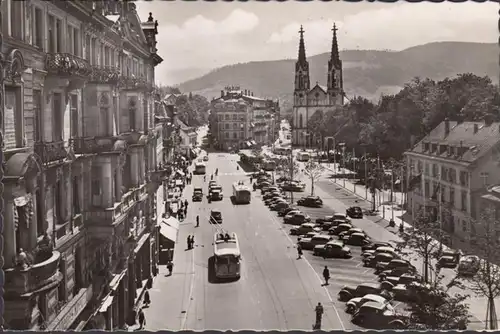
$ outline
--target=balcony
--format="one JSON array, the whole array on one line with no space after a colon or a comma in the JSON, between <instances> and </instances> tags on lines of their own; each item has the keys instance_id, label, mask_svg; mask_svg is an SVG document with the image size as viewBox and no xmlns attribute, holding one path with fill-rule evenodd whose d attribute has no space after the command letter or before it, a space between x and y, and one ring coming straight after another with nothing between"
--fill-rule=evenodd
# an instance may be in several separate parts
<instances>
[{"instance_id":1,"label":"balcony","mask_svg":"<svg viewBox=\"0 0 500 334\"><path fill-rule=\"evenodd\" d=\"M68 53L47 53L46 59L45 68L49 75L52 75L72 78L73 77L80 77L89 78L92 72L92 67L87 60Z\"/></svg>"},{"instance_id":2,"label":"balcony","mask_svg":"<svg viewBox=\"0 0 500 334\"><path fill-rule=\"evenodd\" d=\"M96 137L80 138L76 138L72 139L73 147L75 154L95 154L108 152L112 152L117 138L111 136L109 137Z\"/></svg>"},{"instance_id":3,"label":"balcony","mask_svg":"<svg viewBox=\"0 0 500 334\"><path fill-rule=\"evenodd\" d=\"M5 270L5 294L21 295L41 290L50 287L59 282L61 275L58 270L59 266L59 262L61 255L58 251L44 252L37 250L34 255L34 264L25 268L18 267Z\"/></svg>"},{"instance_id":4,"label":"balcony","mask_svg":"<svg viewBox=\"0 0 500 334\"><path fill-rule=\"evenodd\" d=\"M89 82L99 84L115 84L119 81L120 77L120 69L116 67L110 66L91 66L92 70L90 76Z\"/></svg>"},{"instance_id":5,"label":"balcony","mask_svg":"<svg viewBox=\"0 0 500 334\"><path fill-rule=\"evenodd\" d=\"M153 85L151 83L147 82L145 78L141 77L130 76L126 76L122 75L119 79L118 83L121 88L125 90L151 90L153 89Z\"/></svg>"},{"instance_id":6,"label":"balcony","mask_svg":"<svg viewBox=\"0 0 500 334\"><path fill-rule=\"evenodd\" d=\"M40 158L43 163L47 163L51 162L64 160L67 156L67 152L65 146L65 141L59 141L57 142L45 143L41 142L35 143L35 152Z\"/></svg>"}]
</instances>

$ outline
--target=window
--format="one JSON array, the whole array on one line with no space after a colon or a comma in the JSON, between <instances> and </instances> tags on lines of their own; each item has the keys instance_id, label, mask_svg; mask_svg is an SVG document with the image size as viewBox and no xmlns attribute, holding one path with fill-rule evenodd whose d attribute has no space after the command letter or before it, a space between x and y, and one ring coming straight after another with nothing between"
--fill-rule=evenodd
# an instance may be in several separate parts
<instances>
[{"instance_id":1,"label":"window","mask_svg":"<svg viewBox=\"0 0 500 334\"><path fill-rule=\"evenodd\" d=\"M35 6L33 11L32 18L32 27L33 45L37 47L42 50L43 50L44 35L44 30L43 13L41 9L36 7Z\"/></svg>"},{"instance_id":2,"label":"window","mask_svg":"<svg viewBox=\"0 0 500 334\"><path fill-rule=\"evenodd\" d=\"M34 142L38 142L41 141L42 137L41 125L42 115L42 98L41 91L39 90L33 90L33 103L34 125L34 139L33 137Z\"/></svg>"},{"instance_id":3,"label":"window","mask_svg":"<svg viewBox=\"0 0 500 334\"><path fill-rule=\"evenodd\" d=\"M229 129L229 123L225 123L224 125L224 129Z\"/></svg>"},{"instance_id":4,"label":"window","mask_svg":"<svg viewBox=\"0 0 500 334\"><path fill-rule=\"evenodd\" d=\"M462 220L462 230L463 232L467 232L467 222L466 220Z\"/></svg>"},{"instance_id":5,"label":"window","mask_svg":"<svg viewBox=\"0 0 500 334\"><path fill-rule=\"evenodd\" d=\"M101 96L100 103L100 123L99 127L100 129L100 133L102 136L106 136L110 134L109 117L109 112L110 108L108 95L104 94Z\"/></svg>"},{"instance_id":6,"label":"window","mask_svg":"<svg viewBox=\"0 0 500 334\"><path fill-rule=\"evenodd\" d=\"M225 132L225 138L229 138L229 132Z\"/></svg>"},{"instance_id":7,"label":"window","mask_svg":"<svg viewBox=\"0 0 500 334\"><path fill-rule=\"evenodd\" d=\"M229 120L230 119L229 114L225 114L225 120Z\"/></svg>"},{"instance_id":8,"label":"window","mask_svg":"<svg viewBox=\"0 0 500 334\"><path fill-rule=\"evenodd\" d=\"M469 185L469 183L468 172L464 171L460 171L460 184L463 186L468 187Z\"/></svg>"},{"instance_id":9,"label":"window","mask_svg":"<svg viewBox=\"0 0 500 334\"><path fill-rule=\"evenodd\" d=\"M10 29L10 34L13 38L24 41L24 37L23 33L24 23L25 21L21 18L24 18L24 5L25 5L24 1L13 1L9 1L10 5L10 15L9 19Z\"/></svg>"},{"instance_id":10,"label":"window","mask_svg":"<svg viewBox=\"0 0 500 334\"><path fill-rule=\"evenodd\" d=\"M425 180L424 183L424 192L425 196L429 197L430 193L430 186L429 181Z\"/></svg>"},{"instance_id":11,"label":"window","mask_svg":"<svg viewBox=\"0 0 500 334\"><path fill-rule=\"evenodd\" d=\"M428 176L429 174L429 163L426 162L424 168L424 175Z\"/></svg>"},{"instance_id":12,"label":"window","mask_svg":"<svg viewBox=\"0 0 500 334\"><path fill-rule=\"evenodd\" d=\"M104 66L105 64L105 59L104 44L100 43L99 52L99 65Z\"/></svg>"},{"instance_id":13,"label":"window","mask_svg":"<svg viewBox=\"0 0 500 334\"><path fill-rule=\"evenodd\" d=\"M238 137L238 133L237 132L233 132L233 139L237 139Z\"/></svg>"},{"instance_id":14,"label":"window","mask_svg":"<svg viewBox=\"0 0 500 334\"><path fill-rule=\"evenodd\" d=\"M96 44L97 46L96 38L92 38L91 41L90 55L91 59L91 64L93 65L97 65L97 51Z\"/></svg>"},{"instance_id":15,"label":"window","mask_svg":"<svg viewBox=\"0 0 500 334\"><path fill-rule=\"evenodd\" d=\"M105 46L104 49L104 65L109 66L110 64L110 48L107 46Z\"/></svg>"},{"instance_id":16,"label":"window","mask_svg":"<svg viewBox=\"0 0 500 334\"><path fill-rule=\"evenodd\" d=\"M449 202L452 207L454 207L455 203L455 189L452 187L450 187L449 198Z\"/></svg>"},{"instance_id":17,"label":"window","mask_svg":"<svg viewBox=\"0 0 500 334\"><path fill-rule=\"evenodd\" d=\"M53 136L54 142L63 140L63 116L62 101L62 97L61 93L53 93L53 102L52 106L53 114Z\"/></svg>"},{"instance_id":18,"label":"window","mask_svg":"<svg viewBox=\"0 0 500 334\"><path fill-rule=\"evenodd\" d=\"M432 167L432 176L434 177L438 177L439 171L439 166L437 164L433 164Z\"/></svg>"},{"instance_id":19,"label":"window","mask_svg":"<svg viewBox=\"0 0 500 334\"><path fill-rule=\"evenodd\" d=\"M57 45L56 48L56 52L60 53L62 50L63 43L62 42L62 25L61 20L57 19L55 21L55 36Z\"/></svg>"},{"instance_id":20,"label":"window","mask_svg":"<svg viewBox=\"0 0 500 334\"><path fill-rule=\"evenodd\" d=\"M4 140L5 148L8 149L23 147L23 109L21 108L20 93L18 88L5 87L5 95L4 118L3 126L4 134Z\"/></svg>"},{"instance_id":21,"label":"window","mask_svg":"<svg viewBox=\"0 0 500 334\"><path fill-rule=\"evenodd\" d=\"M80 201L79 182L78 177L74 177L73 180L73 187L72 185L73 193L72 199L73 201L73 206L74 214L76 215L81 213Z\"/></svg>"},{"instance_id":22,"label":"window","mask_svg":"<svg viewBox=\"0 0 500 334\"><path fill-rule=\"evenodd\" d=\"M135 131L136 129L136 102L132 97L129 101L129 127L131 131Z\"/></svg>"},{"instance_id":23,"label":"window","mask_svg":"<svg viewBox=\"0 0 500 334\"><path fill-rule=\"evenodd\" d=\"M456 183L456 170L454 168L450 168L449 171L449 176L448 181L451 183Z\"/></svg>"},{"instance_id":24,"label":"window","mask_svg":"<svg viewBox=\"0 0 500 334\"><path fill-rule=\"evenodd\" d=\"M74 94L70 94L70 112L71 122L71 138L75 138L78 137L79 120L78 109L78 95Z\"/></svg>"},{"instance_id":25,"label":"window","mask_svg":"<svg viewBox=\"0 0 500 334\"><path fill-rule=\"evenodd\" d=\"M92 166L92 205L95 206L100 206L101 204L102 186L102 179L101 166Z\"/></svg>"},{"instance_id":26,"label":"window","mask_svg":"<svg viewBox=\"0 0 500 334\"><path fill-rule=\"evenodd\" d=\"M48 17L48 51L51 53L55 53L57 48L55 30L55 20L54 16L50 15Z\"/></svg>"},{"instance_id":27,"label":"window","mask_svg":"<svg viewBox=\"0 0 500 334\"><path fill-rule=\"evenodd\" d=\"M74 45L74 36L73 32L74 28L72 26L68 25L67 28L67 52L71 54L75 54Z\"/></svg>"},{"instance_id":28,"label":"window","mask_svg":"<svg viewBox=\"0 0 500 334\"><path fill-rule=\"evenodd\" d=\"M461 191L461 210L465 212L467 212L467 192L465 191Z\"/></svg>"},{"instance_id":29,"label":"window","mask_svg":"<svg viewBox=\"0 0 500 334\"><path fill-rule=\"evenodd\" d=\"M489 183L488 184L489 173L485 172L481 172L480 175L481 180L482 178L482 182L483 186L487 187Z\"/></svg>"},{"instance_id":30,"label":"window","mask_svg":"<svg viewBox=\"0 0 500 334\"><path fill-rule=\"evenodd\" d=\"M81 49L80 42L80 33L79 29L73 28L73 49L74 55L79 56L81 56L80 47Z\"/></svg>"}]
</instances>

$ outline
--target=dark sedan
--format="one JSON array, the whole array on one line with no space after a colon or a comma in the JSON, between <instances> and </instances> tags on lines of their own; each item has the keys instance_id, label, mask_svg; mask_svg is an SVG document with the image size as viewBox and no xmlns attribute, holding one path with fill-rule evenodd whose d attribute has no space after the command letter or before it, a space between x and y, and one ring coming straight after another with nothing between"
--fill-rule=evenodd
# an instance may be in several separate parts
<instances>
[{"instance_id":1,"label":"dark sedan","mask_svg":"<svg viewBox=\"0 0 500 334\"><path fill-rule=\"evenodd\" d=\"M310 207L322 207L323 203L321 199L319 197L315 196L310 196L301 198L297 201L297 205L301 206Z\"/></svg>"},{"instance_id":2,"label":"dark sedan","mask_svg":"<svg viewBox=\"0 0 500 334\"><path fill-rule=\"evenodd\" d=\"M363 213L360 207L356 206L352 206L354 207L349 207L346 211L346 213L349 217L357 219L359 219L363 218Z\"/></svg>"},{"instance_id":3,"label":"dark sedan","mask_svg":"<svg viewBox=\"0 0 500 334\"><path fill-rule=\"evenodd\" d=\"M298 210L298 208L294 207L289 207L279 210L278 215L278 216L283 217L287 215L290 211L294 210Z\"/></svg>"}]
</instances>

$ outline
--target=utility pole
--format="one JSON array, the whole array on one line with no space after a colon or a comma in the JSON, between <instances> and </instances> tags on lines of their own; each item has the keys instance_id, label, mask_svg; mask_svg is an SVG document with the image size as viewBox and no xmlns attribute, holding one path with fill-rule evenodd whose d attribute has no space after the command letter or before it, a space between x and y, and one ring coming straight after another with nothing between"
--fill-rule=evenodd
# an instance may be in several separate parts
<instances>
[{"instance_id":1,"label":"utility pole","mask_svg":"<svg viewBox=\"0 0 500 334\"><path fill-rule=\"evenodd\" d=\"M294 173L293 155L293 149L291 149L290 152L290 162L289 160L290 166L290 181L293 181ZM290 189L290 197L291 203L292 205L294 201L293 196L293 192L291 187Z\"/></svg>"}]
</instances>

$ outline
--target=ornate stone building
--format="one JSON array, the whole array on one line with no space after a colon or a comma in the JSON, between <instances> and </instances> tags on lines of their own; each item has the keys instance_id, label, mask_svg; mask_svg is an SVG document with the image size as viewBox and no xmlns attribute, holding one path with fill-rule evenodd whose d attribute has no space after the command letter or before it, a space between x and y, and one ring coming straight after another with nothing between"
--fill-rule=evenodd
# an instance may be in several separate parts
<instances>
[{"instance_id":1,"label":"ornate stone building","mask_svg":"<svg viewBox=\"0 0 500 334\"><path fill-rule=\"evenodd\" d=\"M314 134L309 132L308 123L312 116L316 113L325 113L336 110L344 104L344 99L342 69L342 62L339 57L338 43L336 33L337 29L334 24L331 54L328 64L327 77L327 87L322 86L317 83L312 89L310 85L309 64L306 57L304 38L304 31L301 26L300 35L298 57L295 69L295 77L294 100L292 115L293 119L292 142L293 145L307 146L311 147L313 140Z\"/></svg>"},{"instance_id":2,"label":"ornate stone building","mask_svg":"<svg viewBox=\"0 0 500 334\"><path fill-rule=\"evenodd\" d=\"M154 68L163 60L157 54L156 44L157 24L151 16L144 22L140 21L132 2L77 1L3 0L1 4L3 42L1 46L3 73L0 104L4 137L5 173L4 214L5 329L83 330L87 328L118 329L131 321L134 309L145 283L155 273L156 213L156 193L161 181L156 154L158 130L154 127Z\"/></svg>"}]
</instances>

